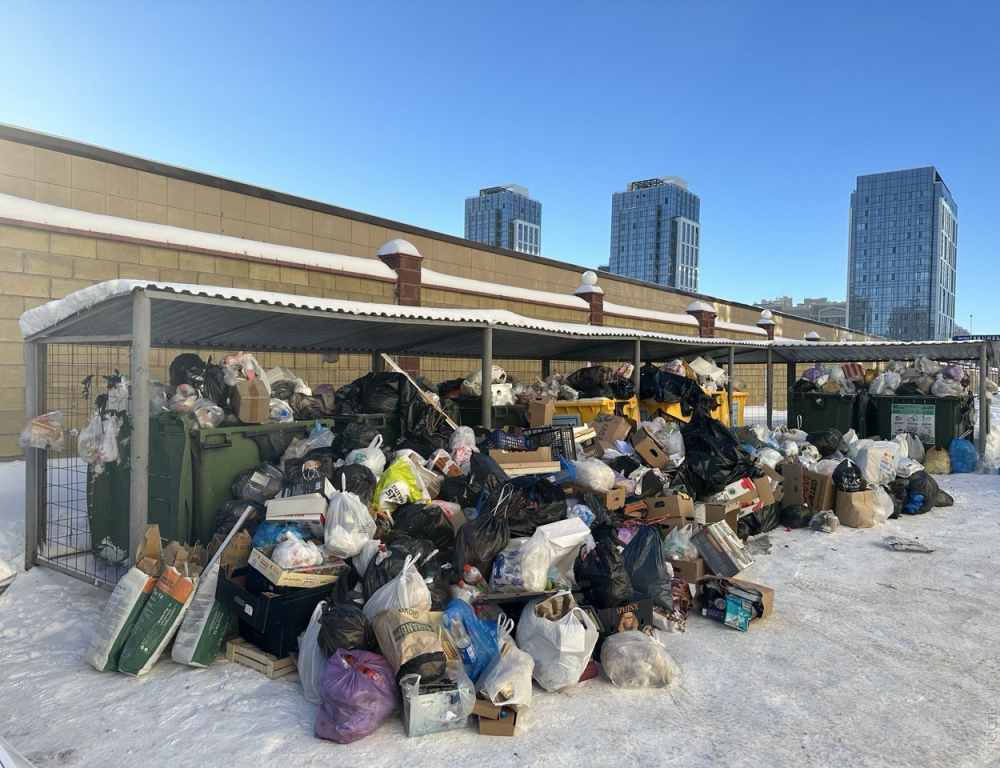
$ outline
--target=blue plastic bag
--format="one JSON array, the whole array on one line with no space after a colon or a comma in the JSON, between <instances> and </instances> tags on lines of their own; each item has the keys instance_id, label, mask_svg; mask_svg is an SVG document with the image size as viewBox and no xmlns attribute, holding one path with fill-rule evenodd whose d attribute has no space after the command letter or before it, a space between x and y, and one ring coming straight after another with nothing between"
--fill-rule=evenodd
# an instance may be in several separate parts
<instances>
[{"instance_id":1,"label":"blue plastic bag","mask_svg":"<svg viewBox=\"0 0 1000 768\"><path fill-rule=\"evenodd\" d=\"M498 653L498 648L495 622L486 621L478 618L469 604L459 599L453 599L446 605L442 619L443 626L447 630L462 658L463 665L470 679L475 682L483 671Z\"/></svg>"},{"instance_id":2,"label":"blue plastic bag","mask_svg":"<svg viewBox=\"0 0 1000 768\"><path fill-rule=\"evenodd\" d=\"M962 473L970 473L975 472L977 461L977 455L974 446L967 440L959 438L955 438L950 442L949 451L951 463L951 470L953 474Z\"/></svg>"},{"instance_id":3,"label":"blue plastic bag","mask_svg":"<svg viewBox=\"0 0 1000 768\"><path fill-rule=\"evenodd\" d=\"M265 522L260 524L252 539L252 547L263 550L275 546L285 532L289 531L298 538L305 540L312 538L308 524L277 522Z\"/></svg>"}]
</instances>

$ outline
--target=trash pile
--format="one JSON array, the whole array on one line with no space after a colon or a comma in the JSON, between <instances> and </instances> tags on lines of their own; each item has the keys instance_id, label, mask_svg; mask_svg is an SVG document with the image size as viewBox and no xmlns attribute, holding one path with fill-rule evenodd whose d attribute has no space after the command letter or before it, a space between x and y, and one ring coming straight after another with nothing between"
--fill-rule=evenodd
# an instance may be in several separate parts
<instances>
[{"instance_id":1,"label":"trash pile","mask_svg":"<svg viewBox=\"0 0 1000 768\"><path fill-rule=\"evenodd\" d=\"M567 401L592 398L626 400L635 396L635 388L632 379L633 365L626 363L614 369L599 365L584 367L567 375L553 374L544 379L537 379L531 386L508 377L507 373L499 366L492 366L491 377L491 392L493 406L501 406L526 403L540 399ZM482 369L478 368L464 379L457 379L444 382L437 387L437 392L443 402L453 400L460 404L464 401L480 398L482 394Z\"/></svg>"},{"instance_id":2,"label":"trash pile","mask_svg":"<svg viewBox=\"0 0 1000 768\"><path fill-rule=\"evenodd\" d=\"M819 365L807 369L791 388L795 392L819 392L827 394L853 395L863 390L874 396L898 395L948 397L959 397L969 394L969 376L962 365L954 363L944 365L919 355L910 366L891 360L881 370L864 368L856 363L826 367ZM986 406L993 399L989 396Z\"/></svg>"}]
</instances>

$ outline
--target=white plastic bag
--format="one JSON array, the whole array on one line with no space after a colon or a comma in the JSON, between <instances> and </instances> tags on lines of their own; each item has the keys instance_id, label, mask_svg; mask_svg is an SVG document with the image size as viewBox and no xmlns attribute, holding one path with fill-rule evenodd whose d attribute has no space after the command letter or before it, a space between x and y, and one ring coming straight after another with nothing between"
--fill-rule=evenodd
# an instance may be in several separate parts
<instances>
[{"instance_id":1,"label":"white plastic bag","mask_svg":"<svg viewBox=\"0 0 1000 768\"><path fill-rule=\"evenodd\" d=\"M901 478L908 478L924 469L923 465L912 459L903 457L898 459L896 469L896 477Z\"/></svg>"},{"instance_id":2,"label":"white plastic bag","mask_svg":"<svg viewBox=\"0 0 1000 768\"><path fill-rule=\"evenodd\" d=\"M636 630L632 630L609 635L602 647L600 657L602 667L605 673L616 686L633 688L660 687L670 685L679 675L678 667L662 645L654 638Z\"/></svg>"},{"instance_id":3,"label":"white plastic bag","mask_svg":"<svg viewBox=\"0 0 1000 768\"><path fill-rule=\"evenodd\" d=\"M190 409L195 419L195 427L198 429L204 429L215 428L221 425L225 417L222 408L212 401L206 398L201 398L194 403Z\"/></svg>"},{"instance_id":4,"label":"white plastic bag","mask_svg":"<svg viewBox=\"0 0 1000 768\"><path fill-rule=\"evenodd\" d=\"M550 544L551 566L556 568L562 574L568 574L572 572L574 562L580 546L590 533L589 525L578 517L574 517L540 526L536 530L534 535L542 535Z\"/></svg>"},{"instance_id":5,"label":"white plastic bag","mask_svg":"<svg viewBox=\"0 0 1000 768\"><path fill-rule=\"evenodd\" d=\"M536 531L530 538L519 538L511 539L507 547L496 556L490 578L490 592L496 593L511 592L532 592L544 590L551 561L551 549L547 538Z\"/></svg>"},{"instance_id":6,"label":"white plastic bag","mask_svg":"<svg viewBox=\"0 0 1000 768\"><path fill-rule=\"evenodd\" d=\"M925 449L919 438L914 434L906 432L898 434L894 437L894 441L899 443L903 447L905 452L900 454L921 463L925 460Z\"/></svg>"},{"instance_id":7,"label":"white plastic bag","mask_svg":"<svg viewBox=\"0 0 1000 768\"><path fill-rule=\"evenodd\" d=\"M270 559L282 569L292 569L322 564L324 560L323 554L315 543L305 541L293 535L286 535L281 539L272 552Z\"/></svg>"},{"instance_id":8,"label":"white plastic bag","mask_svg":"<svg viewBox=\"0 0 1000 768\"><path fill-rule=\"evenodd\" d=\"M899 444L892 441L876 441L866 446L859 451L855 460L861 470L862 474L869 484L878 485L886 485L895 479L899 453Z\"/></svg>"},{"instance_id":9,"label":"white plastic bag","mask_svg":"<svg viewBox=\"0 0 1000 768\"><path fill-rule=\"evenodd\" d=\"M103 422L103 431L100 449L100 460L106 463L119 460L118 438L118 434L121 424L121 420L117 417L113 415L108 415Z\"/></svg>"},{"instance_id":10,"label":"white plastic bag","mask_svg":"<svg viewBox=\"0 0 1000 768\"><path fill-rule=\"evenodd\" d=\"M467 426L459 426L452 434L449 440L449 450L454 450L458 448L469 448L471 449L476 447L476 441L474 432L472 428Z\"/></svg>"},{"instance_id":11,"label":"white plastic bag","mask_svg":"<svg viewBox=\"0 0 1000 768\"><path fill-rule=\"evenodd\" d=\"M400 680L401 693L405 706L409 711L405 719L407 723L407 735L411 737L440 732L444 729L464 728L475 704L475 693L474 684L461 666L451 666L445 675L457 684L457 689L452 692L443 692L429 696L420 694L420 674L405 674Z\"/></svg>"},{"instance_id":12,"label":"white plastic bag","mask_svg":"<svg viewBox=\"0 0 1000 768\"><path fill-rule=\"evenodd\" d=\"M576 483L583 487L606 492L611 490L615 482L615 474L613 470L599 459L589 458L581 461L574 461L573 465L576 473Z\"/></svg>"},{"instance_id":13,"label":"white plastic bag","mask_svg":"<svg viewBox=\"0 0 1000 768\"><path fill-rule=\"evenodd\" d=\"M407 556L399 574L373 593L361 610L372 623L379 612L391 609L403 609L424 606L429 610L431 605L431 597L428 587L413 561L412 557Z\"/></svg>"},{"instance_id":14,"label":"white plastic bag","mask_svg":"<svg viewBox=\"0 0 1000 768\"><path fill-rule=\"evenodd\" d=\"M320 629L321 619L326 606L326 601L321 601L315 608L306 629L299 638L296 665L306 701L317 705L321 703L321 687L320 683L328 661L319 644L318 640Z\"/></svg>"},{"instance_id":15,"label":"white plastic bag","mask_svg":"<svg viewBox=\"0 0 1000 768\"><path fill-rule=\"evenodd\" d=\"M886 489L882 486L877 485L872 488L874 498L873 511L873 519L875 524L884 523L891 517L894 512L894 506L892 498Z\"/></svg>"},{"instance_id":16,"label":"white plastic bag","mask_svg":"<svg viewBox=\"0 0 1000 768\"><path fill-rule=\"evenodd\" d=\"M352 558L352 564L359 575L364 576L369 564L379 551L380 547L384 545L377 539L371 539L365 543L360 552Z\"/></svg>"},{"instance_id":17,"label":"white plastic bag","mask_svg":"<svg viewBox=\"0 0 1000 768\"><path fill-rule=\"evenodd\" d=\"M376 524L366 506L356 494L346 491L346 478L342 476L342 491L334 491L331 495L326 518L324 540L326 549L329 553L345 559L358 554L368 541L372 540L376 530Z\"/></svg>"},{"instance_id":18,"label":"white plastic bag","mask_svg":"<svg viewBox=\"0 0 1000 768\"><path fill-rule=\"evenodd\" d=\"M260 380L264 382L267 392L271 394L271 385L265 372L253 355L246 352L238 352L225 356L219 364L223 370L225 383L229 386L233 386L238 379Z\"/></svg>"},{"instance_id":19,"label":"white plastic bag","mask_svg":"<svg viewBox=\"0 0 1000 768\"><path fill-rule=\"evenodd\" d=\"M482 368L481 366L469 374L460 386L461 393L468 396L481 396L483 383ZM501 384L506 382L507 376L504 370L500 366L493 365L491 369L491 384Z\"/></svg>"},{"instance_id":20,"label":"white plastic bag","mask_svg":"<svg viewBox=\"0 0 1000 768\"><path fill-rule=\"evenodd\" d=\"M516 635L519 648L528 653L534 660L533 677L545 690L552 691L578 683L598 641L598 630L589 615L578 607L571 594L567 592L531 602L525 606L517 625Z\"/></svg>"},{"instance_id":21,"label":"white plastic bag","mask_svg":"<svg viewBox=\"0 0 1000 768\"><path fill-rule=\"evenodd\" d=\"M369 468L377 479L384 472L386 464L386 459L384 454L381 450L383 439L381 434L378 434L366 448L353 450L346 456L345 461L348 464L362 464Z\"/></svg>"},{"instance_id":22,"label":"white plastic bag","mask_svg":"<svg viewBox=\"0 0 1000 768\"><path fill-rule=\"evenodd\" d=\"M532 695L532 677L534 661L531 655L519 649L510 634L515 623L502 614L497 623L498 653L482 673L478 680L476 690L497 706L509 706L516 711L530 706Z\"/></svg>"},{"instance_id":23,"label":"white plastic bag","mask_svg":"<svg viewBox=\"0 0 1000 768\"><path fill-rule=\"evenodd\" d=\"M931 393L935 396L940 397L961 396L963 392L963 388L960 382L939 376L934 382L931 387Z\"/></svg>"},{"instance_id":24,"label":"white plastic bag","mask_svg":"<svg viewBox=\"0 0 1000 768\"><path fill-rule=\"evenodd\" d=\"M103 436L103 421L99 413L95 412L92 416L88 424L80 433L77 440L77 447L79 455L88 465L98 464L101 460L100 456L101 444Z\"/></svg>"}]
</instances>

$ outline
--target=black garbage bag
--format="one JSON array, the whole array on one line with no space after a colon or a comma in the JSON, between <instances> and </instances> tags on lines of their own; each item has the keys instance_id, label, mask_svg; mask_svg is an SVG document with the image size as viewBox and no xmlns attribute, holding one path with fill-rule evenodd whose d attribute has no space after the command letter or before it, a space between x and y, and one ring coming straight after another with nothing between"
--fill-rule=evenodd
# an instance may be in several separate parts
<instances>
[{"instance_id":1,"label":"black garbage bag","mask_svg":"<svg viewBox=\"0 0 1000 768\"><path fill-rule=\"evenodd\" d=\"M176 387L181 385L190 383L189 371L196 370L195 376L202 376L206 365L197 354L191 353L182 353L174 358L169 367L169 382L171 386Z\"/></svg>"},{"instance_id":2,"label":"black garbage bag","mask_svg":"<svg viewBox=\"0 0 1000 768\"><path fill-rule=\"evenodd\" d=\"M901 396L918 396L922 394L918 386L917 381L909 381L907 382L902 382L897 389L895 394Z\"/></svg>"},{"instance_id":3,"label":"black garbage bag","mask_svg":"<svg viewBox=\"0 0 1000 768\"><path fill-rule=\"evenodd\" d=\"M361 395L360 400L363 413L399 413L400 397L407 380L403 374L389 371L366 374L358 381Z\"/></svg>"},{"instance_id":4,"label":"black garbage bag","mask_svg":"<svg viewBox=\"0 0 1000 768\"><path fill-rule=\"evenodd\" d=\"M361 649L379 653L378 643L371 624L359 606L351 602L332 604L328 602L320 618L318 644L325 655L330 656L339 648L347 650Z\"/></svg>"},{"instance_id":5,"label":"black garbage bag","mask_svg":"<svg viewBox=\"0 0 1000 768\"><path fill-rule=\"evenodd\" d=\"M535 483L531 499L532 505L529 509L529 515L537 526L545 525L565 518L567 510L566 495L563 489L544 478L539 478Z\"/></svg>"},{"instance_id":6,"label":"black garbage bag","mask_svg":"<svg viewBox=\"0 0 1000 768\"><path fill-rule=\"evenodd\" d=\"M839 451L843 442L843 435L838 429L829 429L812 432L807 435L807 441L811 444L816 447L822 458L826 458Z\"/></svg>"},{"instance_id":7,"label":"black garbage bag","mask_svg":"<svg viewBox=\"0 0 1000 768\"><path fill-rule=\"evenodd\" d=\"M907 501L909 493L909 478L897 478L889 483L886 487L892 499L894 507L893 514L887 519L897 519L902 513Z\"/></svg>"},{"instance_id":8,"label":"black garbage bag","mask_svg":"<svg viewBox=\"0 0 1000 768\"><path fill-rule=\"evenodd\" d=\"M781 510L780 517L781 524L787 528L807 528L814 513L808 506L800 504L785 507Z\"/></svg>"},{"instance_id":9,"label":"black garbage bag","mask_svg":"<svg viewBox=\"0 0 1000 768\"><path fill-rule=\"evenodd\" d=\"M817 389L815 382L804 378L800 378L794 382L790 390L793 392L807 393L816 391Z\"/></svg>"},{"instance_id":10,"label":"black garbage bag","mask_svg":"<svg viewBox=\"0 0 1000 768\"><path fill-rule=\"evenodd\" d=\"M638 497L644 499L651 498L660 494L664 487L664 482L662 477L651 469L641 474Z\"/></svg>"},{"instance_id":11,"label":"black garbage bag","mask_svg":"<svg viewBox=\"0 0 1000 768\"><path fill-rule=\"evenodd\" d=\"M610 526L601 526L593 531L596 547L588 553L583 545L574 563L574 577L583 594L585 603L599 609L615 607L632 599L633 593L632 585L623 558L616 545L616 539Z\"/></svg>"},{"instance_id":12,"label":"black garbage bag","mask_svg":"<svg viewBox=\"0 0 1000 768\"><path fill-rule=\"evenodd\" d=\"M431 561L418 567L419 571L424 578L431 596L431 611L442 611L451 599L450 590L450 576L452 572L450 563L443 563L434 557Z\"/></svg>"},{"instance_id":13,"label":"black garbage bag","mask_svg":"<svg viewBox=\"0 0 1000 768\"><path fill-rule=\"evenodd\" d=\"M765 533L779 526L781 513L778 504L770 504L739 518L737 526L737 535L742 539Z\"/></svg>"},{"instance_id":14,"label":"black garbage bag","mask_svg":"<svg viewBox=\"0 0 1000 768\"><path fill-rule=\"evenodd\" d=\"M635 394L635 388L634 381L630 378L616 376L610 381L611 395L614 399L621 400L626 400L632 398Z\"/></svg>"},{"instance_id":15,"label":"black garbage bag","mask_svg":"<svg viewBox=\"0 0 1000 768\"><path fill-rule=\"evenodd\" d=\"M373 499L377 479L367 466L359 464L352 464L334 468L330 477L331 484L338 491L344 489L355 494L364 502L370 504Z\"/></svg>"},{"instance_id":16,"label":"black garbage bag","mask_svg":"<svg viewBox=\"0 0 1000 768\"><path fill-rule=\"evenodd\" d=\"M939 490L939 486L932 476L924 471L920 471L909 477L907 500L903 512L909 514L924 514L933 509L936 503Z\"/></svg>"},{"instance_id":17,"label":"black garbage bag","mask_svg":"<svg viewBox=\"0 0 1000 768\"><path fill-rule=\"evenodd\" d=\"M655 604L668 608L673 606L670 576L667 572L662 540L659 534L659 525L641 525L635 535L621 554L633 589L652 598Z\"/></svg>"},{"instance_id":18,"label":"black garbage bag","mask_svg":"<svg viewBox=\"0 0 1000 768\"><path fill-rule=\"evenodd\" d=\"M334 395L335 411L337 414L350 415L362 413L361 390L360 379L341 387L335 391Z\"/></svg>"},{"instance_id":19,"label":"black garbage bag","mask_svg":"<svg viewBox=\"0 0 1000 768\"><path fill-rule=\"evenodd\" d=\"M437 387L437 392L442 401L446 399L453 398L461 396L461 385L464 380L460 378L441 382Z\"/></svg>"},{"instance_id":20,"label":"black garbage bag","mask_svg":"<svg viewBox=\"0 0 1000 768\"><path fill-rule=\"evenodd\" d=\"M835 488L839 492L858 492L863 490L867 487L867 483L862 474L861 470L854 462L849 459L844 459L836 468L833 473L832 478Z\"/></svg>"},{"instance_id":21,"label":"black garbage bag","mask_svg":"<svg viewBox=\"0 0 1000 768\"><path fill-rule=\"evenodd\" d=\"M339 458L343 458L352 451L363 448L367 448L380 434L378 430L371 426L363 423L348 423L334 433L334 439L331 447Z\"/></svg>"},{"instance_id":22,"label":"black garbage bag","mask_svg":"<svg viewBox=\"0 0 1000 768\"><path fill-rule=\"evenodd\" d=\"M456 573L462 573L466 564L475 567L484 575L491 573L493 562L498 554L507 548L511 537L508 517L512 516L516 519L526 505L523 494L519 491L507 490L510 486L506 485L496 490L486 501L479 515L473 520L464 524L456 535L452 560Z\"/></svg>"},{"instance_id":23,"label":"black garbage bag","mask_svg":"<svg viewBox=\"0 0 1000 768\"><path fill-rule=\"evenodd\" d=\"M643 465L641 461L630 455L621 455L613 460L609 465L611 469L626 477Z\"/></svg>"},{"instance_id":24,"label":"black garbage bag","mask_svg":"<svg viewBox=\"0 0 1000 768\"><path fill-rule=\"evenodd\" d=\"M659 370L655 365L647 362L640 369L640 376L639 399L655 399L656 394L655 385L656 376Z\"/></svg>"},{"instance_id":25,"label":"black garbage bag","mask_svg":"<svg viewBox=\"0 0 1000 768\"><path fill-rule=\"evenodd\" d=\"M609 381L609 377L612 372L609 368L602 366L591 366L577 370L566 377L567 384L580 392L581 397L587 398L596 397L609 398L613 396L612 390Z\"/></svg>"},{"instance_id":26,"label":"black garbage bag","mask_svg":"<svg viewBox=\"0 0 1000 768\"><path fill-rule=\"evenodd\" d=\"M210 356L208 361L199 373L193 368L188 372L189 383L197 387L203 396L211 400L221 407L225 408L229 406L231 388L225 382L225 374L221 366L213 363ZM198 380L199 384L192 383L192 379Z\"/></svg>"},{"instance_id":27,"label":"black garbage bag","mask_svg":"<svg viewBox=\"0 0 1000 768\"><path fill-rule=\"evenodd\" d=\"M385 552L379 552L370 561L361 582L363 596L366 601L380 588L397 576L402 569L407 557L411 557L417 564L418 571L423 560L436 549L431 542L419 539L396 540L387 547Z\"/></svg>"},{"instance_id":28,"label":"black garbage bag","mask_svg":"<svg viewBox=\"0 0 1000 768\"><path fill-rule=\"evenodd\" d=\"M510 478L494 459L483 453L473 452L470 461L470 471L467 476L451 478L447 478L442 484L442 488L439 494L441 499L460 504L463 508L476 507L484 491L487 495L495 489L509 482Z\"/></svg>"},{"instance_id":29,"label":"black garbage bag","mask_svg":"<svg viewBox=\"0 0 1000 768\"><path fill-rule=\"evenodd\" d=\"M454 430L448 424L444 413L427 402L416 387L405 379L400 388L398 408L401 418L401 431L404 438L421 442L426 452L421 455L428 455L439 449L447 449L447 439Z\"/></svg>"},{"instance_id":30,"label":"black garbage bag","mask_svg":"<svg viewBox=\"0 0 1000 768\"><path fill-rule=\"evenodd\" d=\"M295 419L301 421L308 421L325 418L328 415L324 409L324 403L321 397L310 396L300 393L294 393L288 398L288 402L292 410Z\"/></svg>"},{"instance_id":31,"label":"black garbage bag","mask_svg":"<svg viewBox=\"0 0 1000 768\"><path fill-rule=\"evenodd\" d=\"M273 385L272 384L271 397L289 402L294 393L294 384L287 380L282 380Z\"/></svg>"},{"instance_id":32,"label":"black garbage bag","mask_svg":"<svg viewBox=\"0 0 1000 768\"><path fill-rule=\"evenodd\" d=\"M441 552L450 551L455 545L455 532L453 526L441 507L434 504L415 503L399 506L393 513L393 524L392 533L412 538L429 540Z\"/></svg>"},{"instance_id":33,"label":"black garbage bag","mask_svg":"<svg viewBox=\"0 0 1000 768\"><path fill-rule=\"evenodd\" d=\"M682 415L686 417L691 415L700 407L705 408L707 412L711 412L717 405L715 398L709 395L692 379L666 371L658 371L654 381L655 398L657 402L668 403L676 403L680 405Z\"/></svg>"},{"instance_id":34,"label":"black garbage bag","mask_svg":"<svg viewBox=\"0 0 1000 768\"><path fill-rule=\"evenodd\" d=\"M240 472L233 482L231 489L232 495L240 500L261 502L274 498L281 489L283 473L276 467L266 462L255 467L246 469Z\"/></svg>"},{"instance_id":35,"label":"black garbage bag","mask_svg":"<svg viewBox=\"0 0 1000 768\"><path fill-rule=\"evenodd\" d=\"M214 533L228 535L248 506L252 508L253 512L244 523L242 530L248 532L251 537L255 534L259 525L265 518L265 510L264 505L251 501L233 500L222 503L217 510L213 521Z\"/></svg>"},{"instance_id":36,"label":"black garbage bag","mask_svg":"<svg viewBox=\"0 0 1000 768\"><path fill-rule=\"evenodd\" d=\"M945 491L939 488L935 501L934 507L948 507L953 506L954 500L952 496Z\"/></svg>"},{"instance_id":37,"label":"black garbage bag","mask_svg":"<svg viewBox=\"0 0 1000 768\"><path fill-rule=\"evenodd\" d=\"M303 457L296 459L286 459L283 472L286 483L294 484L323 477L331 480L336 469L336 459L332 452L329 448L320 448L311 451Z\"/></svg>"},{"instance_id":38,"label":"black garbage bag","mask_svg":"<svg viewBox=\"0 0 1000 768\"><path fill-rule=\"evenodd\" d=\"M686 457L676 476L676 481L684 485L695 498L710 495L721 491L726 485L749 475L753 467L752 458L741 446L735 435L720 422L712 418L706 408L698 407L689 423L682 428L682 434L686 449Z\"/></svg>"}]
</instances>

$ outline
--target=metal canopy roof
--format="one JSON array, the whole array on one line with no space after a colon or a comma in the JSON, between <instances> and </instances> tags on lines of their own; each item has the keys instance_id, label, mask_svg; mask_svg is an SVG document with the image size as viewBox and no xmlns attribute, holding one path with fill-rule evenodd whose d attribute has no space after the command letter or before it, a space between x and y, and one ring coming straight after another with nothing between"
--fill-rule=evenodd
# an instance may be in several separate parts
<instances>
[{"instance_id":1,"label":"metal canopy roof","mask_svg":"<svg viewBox=\"0 0 1000 768\"><path fill-rule=\"evenodd\" d=\"M23 314L21 326L27 341L85 341L89 338L127 340L132 326L132 293L142 291L150 298L150 345L159 347L193 346L310 351L373 352L451 357L480 357L484 329L492 328L494 358L581 360L634 359L634 341L641 340L643 359L667 360L686 355L726 351L731 347L764 349L765 342L679 336L635 330L546 321L497 310L444 309L342 301L295 295L214 287L118 280L92 286Z\"/></svg>"},{"instance_id":2,"label":"metal canopy roof","mask_svg":"<svg viewBox=\"0 0 1000 768\"><path fill-rule=\"evenodd\" d=\"M995 362L998 358L997 349L994 343L979 340L961 341L879 341L853 342L813 342L791 339L776 339L769 345L773 361L777 363L821 363L876 362L892 360L911 360L919 356L940 361L979 361L981 350L986 347L987 359ZM764 363L767 358L767 350L738 348L735 353L736 363Z\"/></svg>"}]
</instances>

